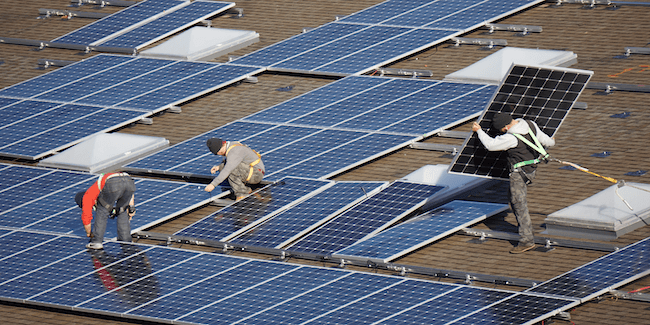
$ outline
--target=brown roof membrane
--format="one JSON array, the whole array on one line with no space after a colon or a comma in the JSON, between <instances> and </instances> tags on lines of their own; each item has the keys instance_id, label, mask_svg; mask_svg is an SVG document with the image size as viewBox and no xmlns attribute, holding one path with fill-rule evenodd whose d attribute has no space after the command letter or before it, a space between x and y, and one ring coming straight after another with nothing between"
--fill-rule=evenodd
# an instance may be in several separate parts
<instances>
[{"instance_id":1,"label":"brown roof membrane","mask_svg":"<svg viewBox=\"0 0 650 325\"><path fill-rule=\"evenodd\" d=\"M470 32L464 37L508 39L508 46L572 51L578 55L578 63L571 67L595 71L591 81L628 84L647 84L650 79L650 55L633 55L627 59L614 59L626 46L645 47L648 43L650 6L621 6L617 11L601 6L588 10L577 4L567 4L554 8L550 2L536 7L503 19L497 23L542 26L543 32L520 37L515 32L501 31L486 36L484 29ZM595 89L586 89L578 100L587 104L587 108L572 110L556 135L557 145L549 151L555 157L577 163L603 175L632 182L648 183L649 174L637 177L625 176L627 172L650 169L650 153L646 150L650 139L650 93L616 91L609 95L598 95ZM264 72L257 83L240 83L204 96L183 105L181 114L165 113L153 118L153 125L135 124L118 132L164 137L174 144L331 82L336 78ZM603 251L558 247L549 252L534 251L519 255L508 254L512 242L492 238L481 244L469 242L475 237L455 234L399 259L395 263L544 281L607 254ZM381 2L377 0L242 0L235 6L244 10L244 17L237 19L224 15L211 20L214 27L257 31L261 41L230 55L242 55L300 33L303 28L316 27L333 20L338 15L347 15ZM50 40L90 23L92 19L75 18L70 20L61 18L37 19L39 8L65 9L112 13L122 8L87 6L69 8L69 0L5 0L0 2L0 37ZM556 163L541 166L537 181L529 190L528 202L536 234L540 237L546 215L582 200L610 186L609 182L582 172L559 169ZM452 158L441 152L404 148L333 178L339 180L391 181L404 176L427 164L449 164ZM38 59L81 60L97 53L84 54L73 50L47 48L39 51L29 46L0 44L0 87L5 87L51 71L36 69ZM650 317L650 304L604 296L570 310L571 320L554 319L557 324L647 324ZM478 46L451 47L443 44L391 64L392 68L431 70L434 79L441 80L444 76L467 66L494 52L480 50ZM145 323L138 321L9 303L0 303L0 315L5 323L18 324L96 324L122 324ZM189 213L150 230L170 234L215 211L217 207L208 206ZM472 228L516 232L516 223L512 212L487 219ZM473 194L466 199L507 203L507 187L505 182L498 182L484 191ZM650 236L650 227L642 227L606 244L624 246ZM650 277L646 276L619 289L629 291L650 285ZM432 136L423 142L461 145L463 140ZM604 151L613 152L608 158L595 158L590 155ZM629 111L632 115L624 120L609 116ZM267 259L271 257L239 251L239 255ZM453 130L470 132L470 123L466 123ZM25 161L2 159L6 163L35 164ZM319 264L312 261L292 259L291 263ZM185 245L186 249L213 250L205 247ZM275 89L293 85L292 91L280 92ZM511 290L521 290L526 288L500 285ZM226 56L213 60L220 62L228 61ZM492 286L496 285L476 282L475 285Z\"/></svg>"}]
</instances>

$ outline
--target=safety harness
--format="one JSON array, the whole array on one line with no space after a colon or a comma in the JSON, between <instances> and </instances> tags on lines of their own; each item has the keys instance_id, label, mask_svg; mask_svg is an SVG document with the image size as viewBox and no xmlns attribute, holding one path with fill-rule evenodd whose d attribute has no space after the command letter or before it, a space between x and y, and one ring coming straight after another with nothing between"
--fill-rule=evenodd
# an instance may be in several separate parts
<instances>
[{"instance_id":1,"label":"safety harness","mask_svg":"<svg viewBox=\"0 0 650 325\"><path fill-rule=\"evenodd\" d=\"M249 164L250 167L248 177L246 178L246 182L247 182L251 179L254 172L254 166L260 163L261 161L261 156L259 153L245 145L240 143L235 142L227 149L225 155L227 156L230 150L235 147L238 146L242 146L248 148L254 152L257 156L258 158L254 161ZM264 173L265 172L260 169L260 170L261 171L263 175Z\"/></svg>"},{"instance_id":2,"label":"safety harness","mask_svg":"<svg viewBox=\"0 0 650 325\"><path fill-rule=\"evenodd\" d=\"M519 162L513 165L514 170L515 169L528 165L537 164L541 162L549 159L549 155L539 141L532 130L529 125L529 129L528 133L531 137L533 139L534 143L533 143L528 140L523 136L521 134L517 134L513 133L513 135L540 154L538 158L530 160Z\"/></svg>"}]
</instances>

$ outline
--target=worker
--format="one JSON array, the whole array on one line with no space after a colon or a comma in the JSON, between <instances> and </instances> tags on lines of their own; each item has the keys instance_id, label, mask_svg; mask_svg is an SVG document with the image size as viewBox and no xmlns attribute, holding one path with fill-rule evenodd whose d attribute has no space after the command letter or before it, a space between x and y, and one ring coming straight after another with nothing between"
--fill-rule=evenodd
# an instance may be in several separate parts
<instances>
[{"instance_id":1,"label":"worker","mask_svg":"<svg viewBox=\"0 0 650 325\"><path fill-rule=\"evenodd\" d=\"M240 200L252 192L249 184L258 184L264 178L265 168L259 153L245 145L235 141L224 141L218 138L211 138L207 140L206 144L211 152L216 155L220 155L226 157L220 165L216 165L211 168L211 173L214 174L219 170L219 175L213 179L211 183L205 187L205 191L210 192L223 181L227 179L235 195L236 200Z\"/></svg>"},{"instance_id":2,"label":"worker","mask_svg":"<svg viewBox=\"0 0 650 325\"><path fill-rule=\"evenodd\" d=\"M134 199L134 195L136 188L133 179L126 173L107 173L99 176L97 181L92 184L86 191L78 192L75 197L76 204L82 209L81 219L84 226L87 237L91 238L90 242L86 245L86 248L93 249L102 249L104 236L108 218L116 218L117 228L117 240L125 242L131 242L131 236L130 221L136 213ZM95 211L94 225L91 232L91 222L93 218L93 208Z\"/></svg>"},{"instance_id":3,"label":"worker","mask_svg":"<svg viewBox=\"0 0 650 325\"><path fill-rule=\"evenodd\" d=\"M541 131L535 122L522 119L513 119L511 115L501 112L494 115L491 122L494 129L504 133L493 138L483 131L478 123L474 122L471 129L478 134L478 138L488 151L506 151L510 171L509 178L510 183L509 192L509 198L511 207L518 223L518 228L520 239L517 246L512 249L509 253L518 254L535 248L532 225L527 204L527 187L535 178L538 163L548 156L543 147L550 147L555 145L555 140Z\"/></svg>"}]
</instances>

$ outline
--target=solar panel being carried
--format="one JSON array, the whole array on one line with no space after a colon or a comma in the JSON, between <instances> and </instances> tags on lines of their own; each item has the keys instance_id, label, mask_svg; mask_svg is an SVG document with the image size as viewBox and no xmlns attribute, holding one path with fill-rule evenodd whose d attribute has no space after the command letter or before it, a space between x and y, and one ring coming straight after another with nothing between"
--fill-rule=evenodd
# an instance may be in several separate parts
<instances>
[{"instance_id":1,"label":"solar panel being carried","mask_svg":"<svg viewBox=\"0 0 650 325\"><path fill-rule=\"evenodd\" d=\"M499 112L504 112L512 115L513 119L520 118L533 121L538 125L541 131L552 137L556 133L575 102L594 73L590 71L556 67L532 66L513 64L509 72L503 80L479 119L478 124L492 136L498 135L498 130L491 129L491 121L494 115ZM455 173L471 174L484 177L502 179L508 179L509 169L505 151L487 151L475 133L466 140L462 149L454 158L449 171Z\"/></svg>"},{"instance_id":2,"label":"solar panel being carried","mask_svg":"<svg viewBox=\"0 0 650 325\"><path fill-rule=\"evenodd\" d=\"M370 8L251 53L233 61L238 64L266 67L270 70L329 75L359 75L455 37L486 24L535 5L544 1L516 0L451 1L406 1L389 0Z\"/></svg>"},{"instance_id":3,"label":"solar panel being carried","mask_svg":"<svg viewBox=\"0 0 650 325\"><path fill-rule=\"evenodd\" d=\"M161 174L213 177L209 172L209 167L221 162L222 157L213 155L206 147L205 142L212 137L242 142L262 154L266 170L265 180L277 180L287 176L314 178L327 178L442 130L476 117L494 90L494 86L451 83L436 81L358 76L344 78L330 84L193 138L129 164L125 168L132 171Z\"/></svg>"},{"instance_id":4,"label":"solar panel being carried","mask_svg":"<svg viewBox=\"0 0 650 325\"><path fill-rule=\"evenodd\" d=\"M258 324L344 323L349 324L396 322L401 324L446 323L534 324L579 304L576 300L539 294L492 289L324 267L309 266L141 244L106 242L103 250L85 250L85 239L18 231L0 233L0 300L32 304L126 318L171 323L198 324Z\"/></svg>"},{"instance_id":5,"label":"solar panel being carried","mask_svg":"<svg viewBox=\"0 0 650 325\"><path fill-rule=\"evenodd\" d=\"M201 62L188 62L101 54L0 90L0 147L0 155L35 160L73 145L97 133L110 131L140 120L161 111L261 72L263 69L224 64Z\"/></svg>"},{"instance_id":6,"label":"solar panel being carried","mask_svg":"<svg viewBox=\"0 0 650 325\"><path fill-rule=\"evenodd\" d=\"M80 219L80 210L73 199L78 191L84 191L97 180L97 176L86 173L47 169L23 166L0 164L0 175L3 179L0 183L0 226L75 235L85 237L86 234ZM203 190L203 185L147 179L134 179L136 184L136 200L137 216L131 220L132 232L146 228L208 203L214 198ZM109 219L106 235L107 239L115 236L115 219ZM226 195L227 192L219 193L221 189L217 188L218 195Z\"/></svg>"}]
</instances>

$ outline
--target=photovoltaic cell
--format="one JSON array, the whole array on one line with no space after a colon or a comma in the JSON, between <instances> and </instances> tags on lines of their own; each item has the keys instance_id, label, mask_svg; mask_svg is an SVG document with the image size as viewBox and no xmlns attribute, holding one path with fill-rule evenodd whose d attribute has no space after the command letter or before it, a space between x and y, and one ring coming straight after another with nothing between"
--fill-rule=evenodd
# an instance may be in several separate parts
<instances>
[{"instance_id":1,"label":"photovoltaic cell","mask_svg":"<svg viewBox=\"0 0 650 325\"><path fill-rule=\"evenodd\" d=\"M220 241L232 234L244 231L252 224L259 223L274 214L285 209L301 200L305 197L325 186L331 186L333 182L316 180L293 178L285 178L275 183L270 184L250 195L222 209L175 233L175 235L209 240Z\"/></svg>"},{"instance_id":2,"label":"photovoltaic cell","mask_svg":"<svg viewBox=\"0 0 650 325\"><path fill-rule=\"evenodd\" d=\"M488 321L492 324L532 323L552 316L578 303L573 300L534 294L427 281L394 276L246 258L163 247L129 243L105 242L103 250L85 250L85 238L50 236L18 230L0 237L0 299L136 319L170 323L207 324L298 324L303 322L364 324L371 323L421 324L426 323L479 323ZM34 237L45 241L34 244Z\"/></svg>"},{"instance_id":3,"label":"photovoltaic cell","mask_svg":"<svg viewBox=\"0 0 650 325\"><path fill-rule=\"evenodd\" d=\"M444 187L400 181L395 181L380 192L368 198L286 248L290 251L303 252L315 254L328 255L351 245L390 226L424 204L429 197Z\"/></svg>"},{"instance_id":4,"label":"photovoltaic cell","mask_svg":"<svg viewBox=\"0 0 650 325\"><path fill-rule=\"evenodd\" d=\"M472 225L507 209L508 205L481 202L461 201L456 200L397 225L336 252L332 256L336 258L367 260L378 262L387 263L464 228Z\"/></svg>"},{"instance_id":5,"label":"photovoltaic cell","mask_svg":"<svg viewBox=\"0 0 650 325\"><path fill-rule=\"evenodd\" d=\"M637 279L650 274L650 238L646 238L600 258L527 290L529 292L579 298L585 301L602 294L614 287L618 287Z\"/></svg>"},{"instance_id":6,"label":"photovoltaic cell","mask_svg":"<svg viewBox=\"0 0 650 325\"><path fill-rule=\"evenodd\" d=\"M266 67L270 70L343 76L361 74L445 41L489 22L497 20L543 1L517 0L487 0L478 2L474 1L388 1L283 41L236 59L234 63Z\"/></svg>"},{"instance_id":7,"label":"photovoltaic cell","mask_svg":"<svg viewBox=\"0 0 650 325\"><path fill-rule=\"evenodd\" d=\"M161 17L111 39L107 41L96 44L107 47L130 48L139 49L155 42L163 38L226 10L234 6L234 3L220 2L195 1L190 4Z\"/></svg>"},{"instance_id":8,"label":"photovoltaic cell","mask_svg":"<svg viewBox=\"0 0 650 325\"><path fill-rule=\"evenodd\" d=\"M80 219L81 211L73 200L77 192L86 190L97 181L97 176L84 173L19 166L0 165L8 167L0 171L0 175L9 174L14 176L2 180L0 191L0 226L82 236L86 234ZM134 179L136 183L136 199L137 217L131 220L131 227L133 231L158 223L207 203L212 199L209 194L203 191L203 187L196 184L144 179ZM109 219L105 238L115 237L115 219Z\"/></svg>"},{"instance_id":9,"label":"photovoltaic cell","mask_svg":"<svg viewBox=\"0 0 650 325\"><path fill-rule=\"evenodd\" d=\"M330 187L283 212L279 213L263 223L230 241L233 243L264 247L280 248L335 216L364 198L379 190L384 183L378 182L338 182Z\"/></svg>"},{"instance_id":10,"label":"photovoltaic cell","mask_svg":"<svg viewBox=\"0 0 650 325\"><path fill-rule=\"evenodd\" d=\"M52 42L57 43L88 45L93 43L127 28L139 25L157 15L164 13L165 11L181 7L188 4L184 1L170 0L148 0L141 2L108 16L68 34L52 40Z\"/></svg>"},{"instance_id":11,"label":"photovoltaic cell","mask_svg":"<svg viewBox=\"0 0 650 325\"><path fill-rule=\"evenodd\" d=\"M236 82L262 71L262 69L228 64L187 62L147 58L138 58L101 54L88 59L53 71L0 91L0 155L35 160L73 145L96 133L107 132L140 120L160 111Z\"/></svg>"},{"instance_id":12,"label":"photovoltaic cell","mask_svg":"<svg viewBox=\"0 0 650 325\"><path fill-rule=\"evenodd\" d=\"M496 113L501 112L509 113L515 118L521 118L534 121L539 127L541 131L552 137L556 133L564 119L594 72L588 71L554 67L541 67L517 65L513 65L479 119L479 123L484 130L491 128L491 119ZM480 141L475 133L465 141L463 148L450 165L450 172L468 174L492 178L507 179L509 171L505 151L488 152ZM493 136L497 135L497 130L489 130L488 134Z\"/></svg>"}]
</instances>

